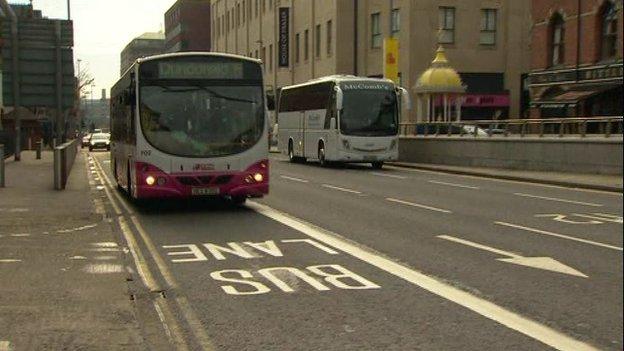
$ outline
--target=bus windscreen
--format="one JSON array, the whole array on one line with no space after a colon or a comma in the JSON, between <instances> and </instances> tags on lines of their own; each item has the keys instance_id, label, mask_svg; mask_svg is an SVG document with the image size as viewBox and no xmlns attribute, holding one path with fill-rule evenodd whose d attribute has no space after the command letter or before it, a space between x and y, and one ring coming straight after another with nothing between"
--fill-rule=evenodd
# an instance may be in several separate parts
<instances>
[{"instance_id":1,"label":"bus windscreen","mask_svg":"<svg viewBox=\"0 0 624 351\"><path fill-rule=\"evenodd\" d=\"M215 61L181 60L154 61L140 68L141 78L139 82L140 120L143 134L148 142L157 149L168 154L186 157L217 157L240 153L250 148L260 140L265 127L265 104L259 63L219 58ZM244 78L251 75L251 79Z\"/></svg>"}]
</instances>

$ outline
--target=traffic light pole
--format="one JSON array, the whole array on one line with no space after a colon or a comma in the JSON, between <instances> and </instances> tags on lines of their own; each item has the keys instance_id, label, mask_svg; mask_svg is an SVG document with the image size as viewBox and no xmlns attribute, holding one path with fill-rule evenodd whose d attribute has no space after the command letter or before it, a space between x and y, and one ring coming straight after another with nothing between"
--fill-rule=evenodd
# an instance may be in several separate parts
<instances>
[{"instance_id":1,"label":"traffic light pole","mask_svg":"<svg viewBox=\"0 0 624 351\"><path fill-rule=\"evenodd\" d=\"M5 0L0 0L0 5L11 20L11 41L12 71L12 81L13 97L15 137L15 150L14 161L21 161L21 121L20 110L19 108L21 104L20 93L20 84L19 61L18 63L19 55L18 24L18 19L11 7Z\"/></svg>"}]
</instances>

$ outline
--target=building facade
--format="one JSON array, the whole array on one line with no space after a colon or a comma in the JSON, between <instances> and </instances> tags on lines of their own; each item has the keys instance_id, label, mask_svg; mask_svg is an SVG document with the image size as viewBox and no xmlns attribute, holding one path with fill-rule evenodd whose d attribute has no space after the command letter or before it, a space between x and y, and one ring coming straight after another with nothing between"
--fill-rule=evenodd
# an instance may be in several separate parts
<instances>
[{"instance_id":1,"label":"building facade","mask_svg":"<svg viewBox=\"0 0 624 351\"><path fill-rule=\"evenodd\" d=\"M134 61L138 58L164 53L165 43L165 35L162 33L151 33L147 32L129 42L120 55L120 76L134 63Z\"/></svg>"},{"instance_id":2,"label":"building facade","mask_svg":"<svg viewBox=\"0 0 624 351\"><path fill-rule=\"evenodd\" d=\"M623 115L622 94L623 75L622 40L622 14L623 0L533 0L533 9L532 54L530 80L531 102L531 117L545 117L598 116Z\"/></svg>"},{"instance_id":3,"label":"building facade","mask_svg":"<svg viewBox=\"0 0 624 351\"><path fill-rule=\"evenodd\" d=\"M400 84L412 92L418 78L429 66L439 45L443 45L450 63L459 73L467 87L463 112L463 119L481 119L519 117L528 106L528 90L522 85L530 68L530 2L513 0L392 0L354 0L350 1L310 0L211 0L212 32L213 51L233 53L259 58L265 62L265 79L271 90L330 74L351 74L373 77L383 77L383 39L392 36L399 40L399 55L398 59ZM405 120L420 120L416 111L410 111Z\"/></svg>"},{"instance_id":4,"label":"building facade","mask_svg":"<svg viewBox=\"0 0 624 351\"><path fill-rule=\"evenodd\" d=\"M165 47L165 52L198 51L210 51L211 47L211 27L210 23L211 19L210 12L211 7L209 0L177 0L165 14L165 34L166 38Z\"/></svg>"}]
</instances>

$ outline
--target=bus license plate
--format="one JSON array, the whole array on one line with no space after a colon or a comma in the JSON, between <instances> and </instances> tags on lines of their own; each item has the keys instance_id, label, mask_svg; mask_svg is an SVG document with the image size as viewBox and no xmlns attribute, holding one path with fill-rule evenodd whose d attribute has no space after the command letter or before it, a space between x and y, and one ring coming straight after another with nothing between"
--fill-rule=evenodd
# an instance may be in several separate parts
<instances>
[{"instance_id":1,"label":"bus license plate","mask_svg":"<svg viewBox=\"0 0 624 351\"><path fill-rule=\"evenodd\" d=\"M220 191L218 187L213 187L209 188L192 188L192 195L197 196L201 196L218 195Z\"/></svg>"}]
</instances>

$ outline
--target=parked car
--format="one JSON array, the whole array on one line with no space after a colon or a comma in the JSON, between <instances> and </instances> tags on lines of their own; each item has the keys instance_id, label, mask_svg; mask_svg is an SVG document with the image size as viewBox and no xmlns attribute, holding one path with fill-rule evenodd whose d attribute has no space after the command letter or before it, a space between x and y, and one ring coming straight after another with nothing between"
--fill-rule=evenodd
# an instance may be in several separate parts
<instances>
[{"instance_id":1,"label":"parked car","mask_svg":"<svg viewBox=\"0 0 624 351\"><path fill-rule=\"evenodd\" d=\"M429 124L417 125L416 134L420 135L424 135L426 134L431 135L436 134L436 132L440 135L474 135L476 129L477 136L488 136L488 132L482 128L472 125L452 123L450 125L446 123L441 123L439 124ZM450 134L449 131L449 125L450 127Z\"/></svg>"},{"instance_id":2,"label":"parked car","mask_svg":"<svg viewBox=\"0 0 624 351\"><path fill-rule=\"evenodd\" d=\"M94 133L93 135L92 133L89 143L89 151L93 151L95 149L103 149L110 150L110 134L108 133Z\"/></svg>"},{"instance_id":3,"label":"parked car","mask_svg":"<svg viewBox=\"0 0 624 351\"><path fill-rule=\"evenodd\" d=\"M86 133L82 138L81 144L82 148L90 146L89 145L92 134L90 133Z\"/></svg>"}]
</instances>

